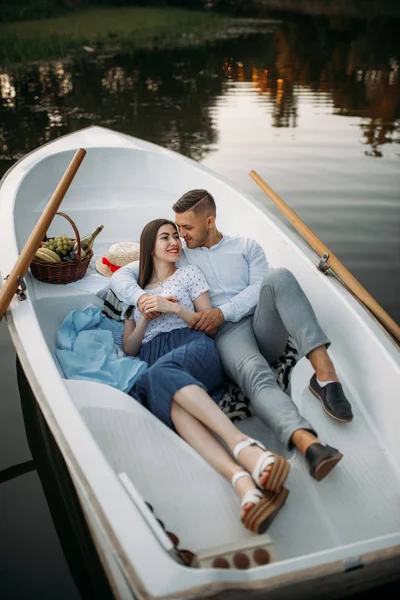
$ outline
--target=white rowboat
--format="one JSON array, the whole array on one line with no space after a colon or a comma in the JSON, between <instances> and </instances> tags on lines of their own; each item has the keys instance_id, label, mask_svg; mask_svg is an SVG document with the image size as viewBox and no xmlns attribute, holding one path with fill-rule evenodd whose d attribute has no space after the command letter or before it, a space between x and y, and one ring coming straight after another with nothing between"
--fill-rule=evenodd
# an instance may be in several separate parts
<instances>
[{"instance_id":1,"label":"white rowboat","mask_svg":"<svg viewBox=\"0 0 400 600\"><path fill-rule=\"evenodd\" d=\"M304 358L295 366L291 383L291 397L325 441L343 451L344 459L322 483L311 480L302 457L284 450L255 416L238 423L241 428L287 456L292 465L287 484L291 492L286 505L261 539L271 550L271 563L247 569L225 569L183 566L174 557L172 544L142 502L151 502L157 515L180 539L180 546L201 554L223 545L236 549L261 540L242 527L235 490L183 441L125 393L92 381L65 380L53 354L58 326L71 310L102 303L96 295L73 286L44 284L26 273L27 301L13 300L7 313L8 325L18 356L38 404L67 465L102 564L116 598L262 598L323 597L326 592L344 595L398 577L400 558L400 445L398 441L400 422L400 353L397 345L378 322L334 277L327 277L315 267L319 260L307 245L262 206L216 174L189 159L149 143L99 127L91 127L58 139L28 154L7 172L0 187L0 271L3 280L10 271L77 148L86 148L86 156L61 206L85 234L101 222L106 226L95 245L95 255L102 255L115 241L137 241L144 224L157 217L173 218L172 203L190 188L206 188L216 197L219 227L226 234L255 238L264 248L272 267L287 266L299 280L332 344L329 350L354 411L354 422L345 425L329 418L307 388L312 369ZM58 216L51 229L67 229Z\"/></svg>"}]
</instances>

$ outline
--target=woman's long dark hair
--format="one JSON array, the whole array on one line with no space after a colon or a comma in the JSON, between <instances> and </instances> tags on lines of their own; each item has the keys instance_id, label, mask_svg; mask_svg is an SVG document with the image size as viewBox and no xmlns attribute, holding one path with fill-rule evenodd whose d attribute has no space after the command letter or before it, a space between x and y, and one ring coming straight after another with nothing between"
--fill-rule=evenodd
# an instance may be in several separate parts
<instances>
[{"instance_id":1,"label":"woman's long dark hair","mask_svg":"<svg viewBox=\"0 0 400 600\"><path fill-rule=\"evenodd\" d=\"M146 224L142 231L140 239L140 252L139 269L138 284L141 288L145 288L151 278L153 271L153 253L159 229L165 225L171 225L177 232L177 227L175 223L166 219L156 219Z\"/></svg>"},{"instance_id":2,"label":"woman's long dark hair","mask_svg":"<svg viewBox=\"0 0 400 600\"><path fill-rule=\"evenodd\" d=\"M176 224L172 221L165 219L156 219L146 224L141 233L140 240L140 250L139 269L138 284L143 290L150 280L153 272L154 263L153 262L153 253L159 229L165 225L172 225L177 232L178 230ZM124 317L129 318L134 307L129 306Z\"/></svg>"}]
</instances>

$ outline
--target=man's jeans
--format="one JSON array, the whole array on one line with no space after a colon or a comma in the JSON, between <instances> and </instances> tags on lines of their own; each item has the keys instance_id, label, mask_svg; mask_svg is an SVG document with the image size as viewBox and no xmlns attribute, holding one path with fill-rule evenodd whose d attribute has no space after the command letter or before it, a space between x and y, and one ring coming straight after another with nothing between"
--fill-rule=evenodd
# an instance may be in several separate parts
<instances>
[{"instance_id":1,"label":"man's jeans","mask_svg":"<svg viewBox=\"0 0 400 600\"><path fill-rule=\"evenodd\" d=\"M309 352L322 345L329 346L330 342L319 325L310 303L293 274L285 268L276 268L267 273L261 287L259 301L253 316L245 317L236 323L226 322L220 327L215 340L222 364L228 376L235 381L249 399L256 414L274 433L276 437L290 448L290 438L297 429L305 429L317 434L311 424L301 416L297 408L289 396L280 389L269 365L274 363L282 353L290 334L301 356L307 356Z\"/></svg>"}]
</instances>

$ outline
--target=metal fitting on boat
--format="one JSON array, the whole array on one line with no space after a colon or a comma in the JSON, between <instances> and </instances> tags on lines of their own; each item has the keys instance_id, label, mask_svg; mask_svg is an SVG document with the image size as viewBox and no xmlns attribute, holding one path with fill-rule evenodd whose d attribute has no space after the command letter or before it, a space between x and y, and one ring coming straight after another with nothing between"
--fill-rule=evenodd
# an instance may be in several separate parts
<instances>
[{"instance_id":1,"label":"metal fitting on boat","mask_svg":"<svg viewBox=\"0 0 400 600\"><path fill-rule=\"evenodd\" d=\"M322 256L319 262L317 267L322 273L326 274L330 267L327 263L327 261L329 258L329 253L325 252Z\"/></svg>"}]
</instances>

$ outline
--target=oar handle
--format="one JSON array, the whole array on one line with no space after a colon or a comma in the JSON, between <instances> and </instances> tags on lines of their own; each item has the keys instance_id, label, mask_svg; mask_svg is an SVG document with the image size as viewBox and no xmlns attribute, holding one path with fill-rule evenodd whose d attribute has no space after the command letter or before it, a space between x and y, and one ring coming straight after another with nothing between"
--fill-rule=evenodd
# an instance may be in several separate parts
<instances>
[{"instance_id":1,"label":"oar handle","mask_svg":"<svg viewBox=\"0 0 400 600\"><path fill-rule=\"evenodd\" d=\"M79 148L76 152L72 160L59 183L27 241L20 255L0 292L0 320L2 319L11 301L19 286L18 279L19 276L23 277L28 269L36 252L54 217L72 181L86 154L85 149Z\"/></svg>"},{"instance_id":2,"label":"oar handle","mask_svg":"<svg viewBox=\"0 0 400 600\"><path fill-rule=\"evenodd\" d=\"M327 263L332 270L338 275L355 296L365 304L391 334L400 342L400 328L397 324L384 310L379 304L331 251L285 202L253 169L249 175L288 219L297 230L320 256L327 252L329 256Z\"/></svg>"}]
</instances>

